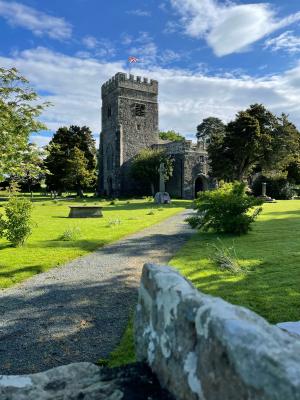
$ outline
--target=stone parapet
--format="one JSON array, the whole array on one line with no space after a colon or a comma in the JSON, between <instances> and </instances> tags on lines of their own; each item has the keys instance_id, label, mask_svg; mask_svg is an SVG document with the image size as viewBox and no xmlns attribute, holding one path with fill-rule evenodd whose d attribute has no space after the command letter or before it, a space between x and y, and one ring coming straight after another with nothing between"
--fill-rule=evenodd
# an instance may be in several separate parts
<instances>
[{"instance_id":1,"label":"stone parapet","mask_svg":"<svg viewBox=\"0 0 300 400\"><path fill-rule=\"evenodd\" d=\"M158 378L161 384L173 394L177 400L300 400L300 341L272 325L256 314L245 308L232 305L220 299L205 295L195 289L192 284L170 267L146 264L143 270L135 322L135 335L137 359L148 363Z\"/></svg>"},{"instance_id":2,"label":"stone parapet","mask_svg":"<svg viewBox=\"0 0 300 400\"><path fill-rule=\"evenodd\" d=\"M118 87L130 89L135 90L140 90L149 92L158 95L158 81L150 79L143 77L131 75L132 74L128 75L122 72L118 72L118 73L102 85L102 98Z\"/></svg>"}]
</instances>

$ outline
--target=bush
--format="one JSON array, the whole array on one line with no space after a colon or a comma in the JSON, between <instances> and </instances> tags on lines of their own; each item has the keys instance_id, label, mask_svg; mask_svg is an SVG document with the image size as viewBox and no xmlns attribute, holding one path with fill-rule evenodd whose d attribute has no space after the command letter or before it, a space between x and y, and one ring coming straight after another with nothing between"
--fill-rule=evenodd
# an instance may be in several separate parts
<instances>
[{"instance_id":1,"label":"bush","mask_svg":"<svg viewBox=\"0 0 300 400\"><path fill-rule=\"evenodd\" d=\"M249 212L252 208L262 204L262 200L250 196L245 193L245 184L238 182L222 184L219 189L200 193L198 199L195 200L195 207L197 210L197 215L189 218L187 220L193 228L198 228L204 231L213 230L219 233L245 234L250 230L250 226L261 210L261 208L257 208L251 215Z\"/></svg>"},{"instance_id":2,"label":"bush","mask_svg":"<svg viewBox=\"0 0 300 400\"><path fill-rule=\"evenodd\" d=\"M255 196L261 196L262 192L262 183L265 182L267 183L266 190L267 196L280 200L287 200L291 199L296 194L292 184L284 177L268 178L264 176L260 176L256 178L252 185L252 191Z\"/></svg>"},{"instance_id":3,"label":"bush","mask_svg":"<svg viewBox=\"0 0 300 400\"><path fill-rule=\"evenodd\" d=\"M12 196L4 207L5 213L5 217L0 215L0 235L6 238L15 247L22 246L27 238L31 233L31 219L32 203L28 200L20 197Z\"/></svg>"}]
</instances>

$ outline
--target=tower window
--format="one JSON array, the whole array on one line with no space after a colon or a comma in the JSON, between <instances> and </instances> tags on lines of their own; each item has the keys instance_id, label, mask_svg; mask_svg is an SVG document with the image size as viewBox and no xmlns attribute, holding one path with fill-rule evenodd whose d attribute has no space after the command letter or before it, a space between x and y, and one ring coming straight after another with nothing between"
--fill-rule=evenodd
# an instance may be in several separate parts
<instances>
[{"instance_id":1,"label":"tower window","mask_svg":"<svg viewBox=\"0 0 300 400\"><path fill-rule=\"evenodd\" d=\"M134 114L135 116L144 117L145 115L145 111L146 107L145 104L135 103L134 106L133 111L134 109Z\"/></svg>"},{"instance_id":2,"label":"tower window","mask_svg":"<svg viewBox=\"0 0 300 400\"><path fill-rule=\"evenodd\" d=\"M107 117L110 118L112 114L111 106L108 106L107 111Z\"/></svg>"}]
</instances>

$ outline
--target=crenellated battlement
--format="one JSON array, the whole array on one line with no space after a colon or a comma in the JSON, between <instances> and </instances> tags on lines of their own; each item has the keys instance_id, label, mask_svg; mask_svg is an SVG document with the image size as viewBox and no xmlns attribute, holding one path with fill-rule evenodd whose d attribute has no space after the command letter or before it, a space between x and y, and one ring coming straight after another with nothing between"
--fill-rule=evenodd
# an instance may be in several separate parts
<instances>
[{"instance_id":1,"label":"crenellated battlement","mask_svg":"<svg viewBox=\"0 0 300 400\"><path fill-rule=\"evenodd\" d=\"M149 92L154 94L158 94L158 81L144 77L139 76L135 76L131 74L127 74L122 72L119 72L102 85L102 97L117 88L120 87L126 88L134 90L140 90Z\"/></svg>"}]
</instances>

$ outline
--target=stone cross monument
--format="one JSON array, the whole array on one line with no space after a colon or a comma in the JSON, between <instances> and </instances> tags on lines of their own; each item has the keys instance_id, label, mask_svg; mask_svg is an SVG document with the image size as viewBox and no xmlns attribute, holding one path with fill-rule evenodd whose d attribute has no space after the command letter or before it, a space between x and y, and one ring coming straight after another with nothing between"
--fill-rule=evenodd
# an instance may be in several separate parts
<instances>
[{"instance_id":1,"label":"stone cross monument","mask_svg":"<svg viewBox=\"0 0 300 400\"><path fill-rule=\"evenodd\" d=\"M161 163L159 169L158 168L159 176L159 192L156 193L155 198L155 202L159 204L169 204L171 200L169 195L165 190L165 167L163 163Z\"/></svg>"},{"instance_id":2,"label":"stone cross monument","mask_svg":"<svg viewBox=\"0 0 300 400\"><path fill-rule=\"evenodd\" d=\"M163 163L161 163L158 172L159 170L159 192L165 192L165 168Z\"/></svg>"}]
</instances>

